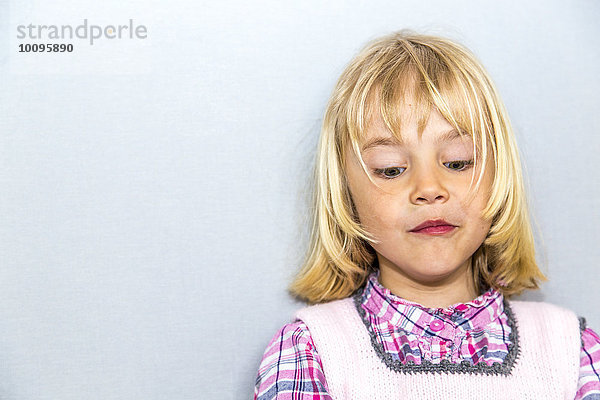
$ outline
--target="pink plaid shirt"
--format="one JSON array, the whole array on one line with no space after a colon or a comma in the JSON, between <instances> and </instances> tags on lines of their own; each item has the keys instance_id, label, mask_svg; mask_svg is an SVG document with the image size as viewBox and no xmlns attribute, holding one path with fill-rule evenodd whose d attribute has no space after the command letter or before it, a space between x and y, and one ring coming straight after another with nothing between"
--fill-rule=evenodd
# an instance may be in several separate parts
<instances>
[{"instance_id":1,"label":"pink plaid shirt","mask_svg":"<svg viewBox=\"0 0 600 400\"><path fill-rule=\"evenodd\" d=\"M502 363L508 352L510 329L507 315L504 311L504 297L492 288L471 302L438 309L427 308L396 296L379 284L377 273L373 273L368 279L362 298L361 305L378 342L391 357L404 363L411 361L419 365L424 359L436 364L445 359L457 364L465 360L472 364L483 362L490 365L495 362ZM254 400L276 399L281 400L330 400L321 361L307 327L302 321L287 324L273 337L264 354L255 384ZM575 400L600 400L600 337L590 329L582 326L582 342L578 391Z\"/></svg>"}]
</instances>

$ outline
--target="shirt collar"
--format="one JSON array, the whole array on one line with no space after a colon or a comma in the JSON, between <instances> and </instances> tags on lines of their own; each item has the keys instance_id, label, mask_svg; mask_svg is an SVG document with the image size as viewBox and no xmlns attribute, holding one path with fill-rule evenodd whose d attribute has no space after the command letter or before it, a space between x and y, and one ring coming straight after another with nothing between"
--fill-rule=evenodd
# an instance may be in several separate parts
<instances>
[{"instance_id":1,"label":"shirt collar","mask_svg":"<svg viewBox=\"0 0 600 400\"><path fill-rule=\"evenodd\" d=\"M467 331L473 329L483 329L490 323L496 320L504 311L504 296L499 292L492 288L471 301L464 303L459 303L443 308L429 308L402 298L391 293L389 289L382 286L378 281L379 271L375 271L369 276L362 295L362 306L368 314L382 322L386 322L398 328L417 334L424 334L433 321L444 321L443 325L452 330L458 330Z\"/></svg>"}]
</instances>

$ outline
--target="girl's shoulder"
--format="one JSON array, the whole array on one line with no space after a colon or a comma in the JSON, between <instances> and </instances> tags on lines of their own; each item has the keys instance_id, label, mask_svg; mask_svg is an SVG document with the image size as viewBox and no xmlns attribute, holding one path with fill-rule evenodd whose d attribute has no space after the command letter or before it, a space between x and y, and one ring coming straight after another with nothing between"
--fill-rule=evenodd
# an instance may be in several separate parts
<instances>
[{"instance_id":1,"label":"girl's shoulder","mask_svg":"<svg viewBox=\"0 0 600 400\"><path fill-rule=\"evenodd\" d=\"M321 303L312 305L308 305L297 310L294 315L293 322L286 323L277 331L270 341L263 357L267 358L272 354L284 352L288 350L294 353L298 353L304 351L314 351L313 337L306 322L304 321L304 317L315 315L322 315L335 314L339 313L340 309L349 309L353 303L351 298L331 301L326 303Z\"/></svg>"},{"instance_id":2,"label":"girl's shoulder","mask_svg":"<svg viewBox=\"0 0 600 400\"><path fill-rule=\"evenodd\" d=\"M295 319L303 322L311 331L313 336L320 337L324 335L338 335L340 330L352 330L361 325L361 320L357 310L356 303L357 299L353 297L347 297L347 298L311 305L298 310L295 314Z\"/></svg>"},{"instance_id":3,"label":"girl's shoulder","mask_svg":"<svg viewBox=\"0 0 600 400\"><path fill-rule=\"evenodd\" d=\"M588 326L585 318L576 316L574 312L566 308L551 303L528 301L508 301L509 307L517 313L517 326L519 326L519 319L524 323L536 325L538 340L545 343L544 339L552 337L559 340L554 341L558 347L564 346L566 337L571 337L573 341L572 345L578 347L579 357L579 375L577 399L594 398L600 393L600 338L597 333Z\"/></svg>"},{"instance_id":4,"label":"girl's shoulder","mask_svg":"<svg viewBox=\"0 0 600 400\"><path fill-rule=\"evenodd\" d=\"M506 300L506 303L513 309L523 313L529 313L560 314L564 314L573 316L576 314L569 309L552 303L539 301L519 300L514 300Z\"/></svg>"},{"instance_id":5,"label":"girl's shoulder","mask_svg":"<svg viewBox=\"0 0 600 400\"><path fill-rule=\"evenodd\" d=\"M299 352L306 349L312 349L313 346L311 334L306 324L300 320L296 320L292 322L284 324L272 337L264 353L264 357L268 358L269 356L283 352L287 350L295 352Z\"/></svg>"},{"instance_id":6,"label":"girl's shoulder","mask_svg":"<svg viewBox=\"0 0 600 400\"><path fill-rule=\"evenodd\" d=\"M536 301L512 300L508 300L507 303L509 306L506 311L509 313L514 312L521 317L548 323L558 321L562 323L577 323L582 332L586 327L585 318L579 316L569 309L552 303Z\"/></svg>"},{"instance_id":7,"label":"girl's shoulder","mask_svg":"<svg viewBox=\"0 0 600 400\"><path fill-rule=\"evenodd\" d=\"M304 322L298 320L283 325L272 338L263 355L258 371L255 383L254 400L272 399L274 395L283 395L295 398L301 398L327 399L327 385L320 356L315 347L311 333Z\"/></svg>"},{"instance_id":8,"label":"girl's shoulder","mask_svg":"<svg viewBox=\"0 0 600 400\"><path fill-rule=\"evenodd\" d=\"M334 313L336 314L343 311L350 310L354 309L355 299L351 297L340 299L306 306L296 311L295 316L296 320L302 321L304 315L311 314L327 314Z\"/></svg>"},{"instance_id":9,"label":"girl's shoulder","mask_svg":"<svg viewBox=\"0 0 600 400\"><path fill-rule=\"evenodd\" d=\"M580 335L582 352L586 358L594 359L594 362L600 364L600 336L592 328L588 326L585 318L581 316L577 316L572 310L551 303L531 301L520 301L512 300L507 302L509 306L508 312L514 311L524 319L526 318L531 321L535 321L538 325L546 328L555 330L568 325L572 327L578 326ZM517 323L519 318L517 315Z\"/></svg>"}]
</instances>

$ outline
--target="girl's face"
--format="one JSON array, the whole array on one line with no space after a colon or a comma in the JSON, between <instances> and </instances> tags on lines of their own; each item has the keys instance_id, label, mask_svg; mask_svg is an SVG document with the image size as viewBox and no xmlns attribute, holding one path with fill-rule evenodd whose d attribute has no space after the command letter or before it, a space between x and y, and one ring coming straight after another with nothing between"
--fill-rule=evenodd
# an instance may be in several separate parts
<instances>
[{"instance_id":1,"label":"girl's face","mask_svg":"<svg viewBox=\"0 0 600 400\"><path fill-rule=\"evenodd\" d=\"M479 166L475 167L472 138L459 136L451 125L434 108L419 139L417 123L406 106L403 114L402 145L395 139L378 113L371 118L367 127L365 139L360 146L364 162L376 185L368 178L352 150L346 152L346 171L351 195L362 226L379 242L371 244L377 253L381 273L395 273L416 284L432 285L444 281L457 274L470 276L468 269L471 256L484 241L492 222L480 218L487 201L493 175L493 167L490 159L479 189L468 203L469 187L473 173L478 178ZM433 226L420 229L424 224Z\"/></svg>"}]
</instances>

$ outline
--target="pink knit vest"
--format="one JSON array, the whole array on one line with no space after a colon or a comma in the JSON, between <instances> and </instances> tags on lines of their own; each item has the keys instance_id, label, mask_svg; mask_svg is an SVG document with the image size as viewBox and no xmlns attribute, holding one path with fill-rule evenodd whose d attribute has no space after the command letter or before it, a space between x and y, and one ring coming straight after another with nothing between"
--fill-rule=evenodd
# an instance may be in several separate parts
<instances>
[{"instance_id":1,"label":"pink knit vest","mask_svg":"<svg viewBox=\"0 0 600 400\"><path fill-rule=\"evenodd\" d=\"M348 298L305 308L297 312L296 317L306 323L321 359L330 394L334 400L413 399L503 399L509 400L544 399L573 399L576 394L579 370L580 336L578 320L572 312L547 303L515 301L508 302L517 324L519 353L509 374L486 374L470 372L398 372L391 369L379 358L372 345L370 336L358 313L352 298Z\"/></svg>"}]
</instances>

